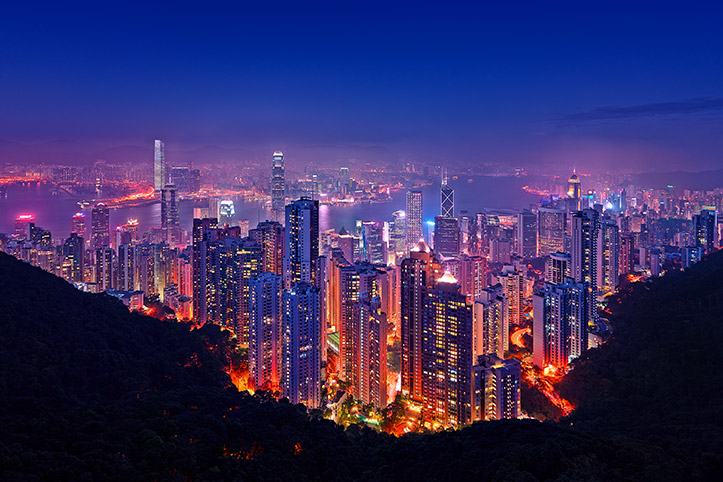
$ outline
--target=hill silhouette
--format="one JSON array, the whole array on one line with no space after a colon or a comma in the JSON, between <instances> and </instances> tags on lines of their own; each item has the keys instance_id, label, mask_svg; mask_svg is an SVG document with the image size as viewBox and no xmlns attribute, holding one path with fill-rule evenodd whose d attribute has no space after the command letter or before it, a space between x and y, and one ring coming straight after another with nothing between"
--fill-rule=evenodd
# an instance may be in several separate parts
<instances>
[{"instance_id":1,"label":"hill silhouette","mask_svg":"<svg viewBox=\"0 0 723 482\"><path fill-rule=\"evenodd\" d=\"M355 425L346 429L307 413L304 407L273 401L265 392L252 396L237 391L223 368L223 353L233 341L215 326L190 331L186 326L128 312L122 304L107 296L82 293L61 279L0 253L0 480L391 480L487 480L491 481L578 480L713 480L719 464L720 393L703 392L709 400L690 395L686 409L669 407L684 427L670 434L707 432L700 437L710 445L702 455L697 445L684 447L643 437L646 427L664 430L664 419L640 416L636 427L629 426L635 412L659 403L671 403L665 388L642 392L643 401L633 400L625 410L620 408L625 389L615 385L625 377L646 377L641 368L655 370L655 363L636 367L633 362L640 346L627 338L646 328L616 329L616 338L581 361L564 388L581 407L569 420L559 424L524 420L478 423L462 430L397 438ZM700 308L700 316L715 316L721 281L710 291L690 289L691 297L675 309ZM665 279L650 286L631 289L619 306L635 306L641 296L664 296L673 286ZM600 383L612 360L628 350L633 354L614 363L618 377L608 378L600 397L594 397L594 383ZM715 276L723 269L723 258L715 256L695 268ZM679 350L696 350L695 337L677 337ZM680 374L672 362L658 367L669 370L669 387ZM665 351L670 330L657 330L655 335ZM713 318L706 325L720 337L720 319ZM676 283L693 283L696 277L683 272ZM701 370L700 376L716 376L720 387L720 375ZM669 296L659 299L660 303L681 301ZM699 409L710 411L685 417ZM587 372L591 379L577 379ZM655 413L667 413L663 405Z\"/></svg>"}]
</instances>

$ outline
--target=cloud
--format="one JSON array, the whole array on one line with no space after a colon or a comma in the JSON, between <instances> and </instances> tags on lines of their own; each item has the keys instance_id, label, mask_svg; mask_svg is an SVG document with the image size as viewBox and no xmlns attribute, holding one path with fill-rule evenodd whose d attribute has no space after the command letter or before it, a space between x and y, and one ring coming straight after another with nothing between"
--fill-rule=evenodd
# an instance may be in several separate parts
<instances>
[{"instance_id":1,"label":"cloud","mask_svg":"<svg viewBox=\"0 0 723 482\"><path fill-rule=\"evenodd\" d=\"M604 106L585 111L567 114L553 119L564 124L573 124L611 120L618 120L655 117L684 116L699 115L723 111L723 98L717 97L701 97L680 101L642 104L629 106Z\"/></svg>"}]
</instances>

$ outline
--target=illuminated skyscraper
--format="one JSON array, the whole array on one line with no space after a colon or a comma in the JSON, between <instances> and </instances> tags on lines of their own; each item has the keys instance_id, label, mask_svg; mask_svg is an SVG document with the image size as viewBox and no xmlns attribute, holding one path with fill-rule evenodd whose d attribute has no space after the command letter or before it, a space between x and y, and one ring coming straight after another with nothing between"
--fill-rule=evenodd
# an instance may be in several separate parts
<instances>
[{"instance_id":1,"label":"illuminated skyscraper","mask_svg":"<svg viewBox=\"0 0 723 482\"><path fill-rule=\"evenodd\" d=\"M434 230L434 246L435 252L445 257L455 257L459 255L460 251L460 241L461 235L457 218L451 217L436 216Z\"/></svg>"},{"instance_id":2,"label":"illuminated skyscraper","mask_svg":"<svg viewBox=\"0 0 723 482\"><path fill-rule=\"evenodd\" d=\"M521 365L519 361L514 359L507 360L493 354L479 356L477 363L473 368L474 388L474 420L490 420L513 419L517 418L521 415L520 392Z\"/></svg>"},{"instance_id":3,"label":"illuminated skyscraper","mask_svg":"<svg viewBox=\"0 0 723 482\"><path fill-rule=\"evenodd\" d=\"M283 154L280 150L273 153L272 166L271 189L271 195L272 199L271 204L272 210L278 218L282 215L285 205L285 197L286 193L285 182L285 171Z\"/></svg>"},{"instance_id":4,"label":"illuminated skyscraper","mask_svg":"<svg viewBox=\"0 0 723 482\"><path fill-rule=\"evenodd\" d=\"M29 225L34 222L34 216L31 214L20 214L15 220L15 224L14 233L16 237L23 240L28 238L29 234Z\"/></svg>"},{"instance_id":5,"label":"illuminated skyscraper","mask_svg":"<svg viewBox=\"0 0 723 482\"><path fill-rule=\"evenodd\" d=\"M568 181L568 188L567 192L568 204L568 210L572 212L578 211L582 208L581 203L582 194L581 189L581 185L580 180L575 171L573 173L570 177Z\"/></svg>"},{"instance_id":6,"label":"illuminated skyscraper","mask_svg":"<svg viewBox=\"0 0 723 482\"><path fill-rule=\"evenodd\" d=\"M389 236L390 250L397 252L406 252L406 212L402 210L397 210L392 215L392 222L390 225L390 232Z\"/></svg>"},{"instance_id":7,"label":"illuminated skyscraper","mask_svg":"<svg viewBox=\"0 0 723 482\"><path fill-rule=\"evenodd\" d=\"M173 247L179 240L179 218L177 202L177 190L175 184L166 184L161 191L161 224L164 241Z\"/></svg>"},{"instance_id":8,"label":"illuminated skyscraper","mask_svg":"<svg viewBox=\"0 0 723 482\"><path fill-rule=\"evenodd\" d=\"M110 245L109 209L102 203L98 203L92 210L91 215L91 248L96 249L102 248Z\"/></svg>"},{"instance_id":9,"label":"illuminated skyscraper","mask_svg":"<svg viewBox=\"0 0 723 482\"><path fill-rule=\"evenodd\" d=\"M571 259L570 255L566 253L552 253L546 261L545 282L552 284L562 284L566 278L570 277L571 275L570 271Z\"/></svg>"},{"instance_id":10,"label":"illuminated skyscraper","mask_svg":"<svg viewBox=\"0 0 723 482\"><path fill-rule=\"evenodd\" d=\"M86 218L85 213L81 212L77 212L72 216L71 221L71 233L77 233L80 237L85 237L86 231Z\"/></svg>"},{"instance_id":11,"label":"illuminated skyscraper","mask_svg":"<svg viewBox=\"0 0 723 482\"><path fill-rule=\"evenodd\" d=\"M518 214L517 235L517 254L524 258L533 258L537 256L537 217L529 211L526 210Z\"/></svg>"},{"instance_id":12,"label":"illuminated skyscraper","mask_svg":"<svg viewBox=\"0 0 723 482\"><path fill-rule=\"evenodd\" d=\"M324 333L320 313L319 290L307 283L297 283L291 290L284 291L282 297L281 368L281 383L282 395L288 398L292 404L302 403L309 408L318 408L321 402L322 378L322 363L325 359L326 347Z\"/></svg>"},{"instance_id":13,"label":"illuminated skyscraper","mask_svg":"<svg viewBox=\"0 0 723 482\"><path fill-rule=\"evenodd\" d=\"M319 255L319 201L302 198L286 206L284 265L285 286L288 290L295 283L303 281L315 285L317 266L317 262Z\"/></svg>"},{"instance_id":14,"label":"illuminated skyscraper","mask_svg":"<svg viewBox=\"0 0 723 482\"><path fill-rule=\"evenodd\" d=\"M66 239L61 249L62 258L61 271L63 278L70 282L83 282L84 268L84 247L83 238L76 233L71 233L70 237Z\"/></svg>"},{"instance_id":15,"label":"illuminated skyscraper","mask_svg":"<svg viewBox=\"0 0 723 482\"><path fill-rule=\"evenodd\" d=\"M386 265L387 261L387 253L386 244L384 240L384 223L377 221L363 222L362 241L364 257L365 261L374 264Z\"/></svg>"},{"instance_id":16,"label":"illuminated skyscraper","mask_svg":"<svg viewBox=\"0 0 723 482\"><path fill-rule=\"evenodd\" d=\"M120 244L118 247L118 277L117 288L121 291L134 291L136 288L136 252L135 247L129 244Z\"/></svg>"},{"instance_id":17,"label":"illuminated skyscraper","mask_svg":"<svg viewBox=\"0 0 723 482\"><path fill-rule=\"evenodd\" d=\"M506 265L498 276L498 281L502 287L503 294L507 300L508 310L508 318L510 323L519 324L522 322L523 312L524 289L525 275L510 265Z\"/></svg>"},{"instance_id":18,"label":"illuminated skyscraper","mask_svg":"<svg viewBox=\"0 0 723 482\"><path fill-rule=\"evenodd\" d=\"M508 302L503 293L500 285L486 288L474 305L473 350L473 359L480 355L493 354L503 358L505 353L509 348L509 319Z\"/></svg>"},{"instance_id":19,"label":"illuminated skyscraper","mask_svg":"<svg viewBox=\"0 0 723 482\"><path fill-rule=\"evenodd\" d=\"M154 189L159 193L168 182L168 168L165 157L165 148L163 140L154 140Z\"/></svg>"},{"instance_id":20,"label":"illuminated skyscraper","mask_svg":"<svg viewBox=\"0 0 723 482\"><path fill-rule=\"evenodd\" d=\"M259 223L255 229L250 230L249 235L262 249L263 253L263 262L262 271L267 272L271 272L279 275L283 274L284 233L284 229L279 222L271 221L264 221Z\"/></svg>"},{"instance_id":21,"label":"illuminated skyscraper","mask_svg":"<svg viewBox=\"0 0 723 482\"><path fill-rule=\"evenodd\" d=\"M250 281L250 316L249 357L249 385L256 389L275 389L279 387L281 358L281 325L282 321L281 302L282 278L274 273L263 273Z\"/></svg>"},{"instance_id":22,"label":"illuminated skyscraper","mask_svg":"<svg viewBox=\"0 0 723 482\"><path fill-rule=\"evenodd\" d=\"M431 249L423 241L419 241L417 246L410 251L409 257L402 262L400 276L401 288L401 329L402 361L402 392L408 394L411 399L421 402L423 398L422 391L422 352L424 303L428 292L442 275L442 267Z\"/></svg>"},{"instance_id":23,"label":"illuminated skyscraper","mask_svg":"<svg viewBox=\"0 0 723 482\"><path fill-rule=\"evenodd\" d=\"M459 257L445 261L445 269L449 271L459 282L463 294L472 296L476 300L482 295L482 291L488 286L487 273L487 261L485 257L479 256L460 255Z\"/></svg>"},{"instance_id":24,"label":"illuminated skyscraper","mask_svg":"<svg viewBox=\"0 0 723 482\"><path fill-rule=\"evenodd\" d=\"M441 196L440 209L440 216L449 218L454 217L454 190L448 183L448 178L446 169L443 168L442 183L440 192Z\"/></svg>"},{"instance_id":25,"label":"illuminated skyscraper","mask_svg":"<svg viewBox=\"0 0 723 482\"><path fill-rule=\"evenodd\" d=\"M704 248L706 255L714 251L718 245L717 214L715 207L704 206L699 215L693 216L694 231L695 239L695 245Z\"/></svg>"},{"instance_id":26,"label":"illuminated skyscraper","mask_svg":"<svg viewBox=\"0 0 723 482\"><path fill-rule=\"evenodd\" d=\"M611 219L606 217L601 220L598 235L598 249L597 260L598 264L597 273L597 285L602 293L612 292L616 289L618 285L620 249L620 238L618 225Z\"/></svg>"},{"instance_id":27,"label":"illuminated skyscraper","mask_svg":"<svg viewBox=\"0 0 723 482\"><path fill-rule=\"evenodd\" d=\"M422 197L422 191L408 191L406 195L406 239L407 249L413 248L423 236L423 220Z\"/></svg>"},{"instance_id":28,"label":"illuminated skyscraper","mask_svg":"<svg viewBox=\"0 0 723 482\"><path fill-rule=\"evenodd\" d=\"M545 256L557 252L563 252L565 249L565 231L566 219L565 212L557 208L544 206L539 208L537 225L538 229L539 256Z\"/></svg>"},{"instance_id":29,"label":"illuminated skyscraper","mask_svg":"<svg viewBox=\"0 0 723 482\"><path fill-rule=\"evenodd\" d=\"M109 247L97 248L95 252L96 283L99 291L104 291L114 289L115 285L114 280L114 265L115 251Z\"/></svg>"},{"instance_id":30,"label":"illuminated skyscraper","mask_svg":"<svg viewBox=\"0 0 723 482\"><path fill-rule=\"evenodd\" d=\"M533 298L533 361L536 366L543 368L551 365L558 368L567 366L572 359L579 356L587 350L588 331L587 331L589 303L588 299L589 291L586 283L578 283L568 278L565 283L557 285L546 284L544 288L535 294Z\"/></svg>"},{"instance_id":31,"label":"illuminated skyscraper","mask_svg":"<svg viewBox=\"0 0 723 482\"><path fill-rule=\"evenodd\" d=\"M218 221L220 225L223 225L234 226L235 208L233 201L229 199L226 199L219 202L218 207Z\"/></svg>"},{"instance_id":32,"label":"illuminated skyscraper","mask_svg":"<svg viewBox=\"0 0 723 482\"><path fill-rule=\"evenodd\" d=\"M455 426L472 422L472 390L473 318L472 307L460 290L455 278L446 272L426 294L423 313L422 366L423 415L444 425Z\"/></svg>"},{"instance_id":33,"label":"illuminated skyscraper","mask_svg":"<svg viewBox=\"0 0 723 482\"><path fill-rule=\"evenodd\" d=\"M589 291L588 301L590 305L587 312L590 322L597 322L596 298L598 294L598 250L600 223L600 216L597 210L588 208L573 214L572 220L571 274L576 282L585 284Z\"/></svg>"},{"instance_id":34,"label":"illuminated skyscraper","mask_svg":"<svg viewBox=\"0 0 723 482\"><path fill-rule=\"evenodd\" d=\"M364 291L353 305L352 314L352 329L350 330L352 351L354 351L354 364L351 375L352 391L355 399L360 400L364 403L370 403L380 409L387 406L387 315L382 311L379 297L372 297Z\"/></svg>"}]
</instances>

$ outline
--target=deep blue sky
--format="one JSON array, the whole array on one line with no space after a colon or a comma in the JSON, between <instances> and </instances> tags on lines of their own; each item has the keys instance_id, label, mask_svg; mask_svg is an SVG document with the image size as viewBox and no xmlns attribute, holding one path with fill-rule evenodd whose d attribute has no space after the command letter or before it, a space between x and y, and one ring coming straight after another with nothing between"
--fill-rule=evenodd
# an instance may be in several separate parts
<instances>
[{"instance_id":1,"label":"deep blue sky","mask_svg":"<svg viewBox=\"0 0 723 482\"><path fill-rule=\"evenodd\" d=\"M685 2L496 2L497 6L449 2L396 4L365 2L223 2L163 3L97 2L71 5L19 2L1 7L0 20L0 140L0 162L21 158L45 141L71 141L52 145L92 156L103 148L127 145L149 147L153 138L162 138L178 152L212 144L242 157L280 147L299 160L341 156L346 148L352 157L373 146L401 159L461 160L529 165L542 162L586 166L704 169L723 163L723 39L720 24L723 7Z\"/></svg>"}]
</instances>

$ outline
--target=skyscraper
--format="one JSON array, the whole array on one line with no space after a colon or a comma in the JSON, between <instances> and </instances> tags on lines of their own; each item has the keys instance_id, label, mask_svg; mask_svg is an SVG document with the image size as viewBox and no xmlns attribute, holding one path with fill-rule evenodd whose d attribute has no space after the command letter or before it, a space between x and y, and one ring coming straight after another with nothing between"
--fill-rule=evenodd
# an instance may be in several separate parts
<instances>
[{"instance_id":1,"label":"skyscraper","mask_svg":"<svg viewBox=\"0 0 723 482\"><path fill-rule=\"evenodd\" d=\"M282 297L281 368L281 383L282 395L288 398L292 404L302 403L309 408L319 408L322 385L322 362L325 358L326 348L324 340L324 329L320 315L319 290L307 283L297 283L291 290L284 291Z\"/></svg>"},{"instance_id":2,"label":"skyscraper","mask_svg":"<svg viewBox=\"0 0 723 482\"><path fill-rule=\"evenodd\" d=\"M372 297L365 291L354 304L352 314L351 346L356 353L351 379L353 396L364 403L371 403L377 408L384 408L387 404L387 317L381 308L381 302L378 296Z\"/></svg>"},{"instance_id":3,"label":"skyscraper","mask_svg":"<svg viewBox=\"0 0 723 482\"><path fill-rule=\"evenodd\" d=\"M173 247L179 240L179 218L177 202L177 190L175 184L166 184L161 191L161 225L164 241Z\"/></svg>"},{"instance_id":4,"label":"skyscraper","mask_svg":"<svg viewBox=\"0 0 723 482\"><path fill-rule=\"evenodd\" d=\"M634 272L635 262L635 252L634 233L625 233L620 236L620 249L619 274L626 274Z\"/></svg>"},{"instance_id":5,"label":"skyscraper","mask_svg":"<svg viewBox=\"0 0 723 482\"><path fill-rule=\"evenodd\" d=\"M285 180L285 171L283 154L280 150L273 153L272 166L271 189L271 195L272 199L271 204L272 210L278 218L284 210L286 193Z\"/></svg>"},{"instance_id":6,"label":"skyscraper","mask_svg":"<svg viewBox=\"0 0 723 482\"><path fill-rule=\"evenodd\" d=\"M62 259L61 272L63 278L70 282L80 282L84 281L83 277L84 273L84 247L83 238L76 233L71 233L70 237L66 239L61 248Z\"/></svg>"},{"instance_id":7,"label":"skyscraper","mask_svg":"<svg viewBox=\"0 0 723 482\"><path fill-rule=\"evenodd\" d=\"M284 229L280 223L275 221L264 221L259 223L255 229L250 230L249 235L262 249L263 253L263 262L262 271L276 273L274 274L283 275L284 232Z\"/></svg>"},{"instance_id":8,"label":"skyscraper","mask_svg":"<svg viewBox=\"0 0 723 482\"><path fill-rule=\"evenodd\" d=\"M505 265L502 271L498 276L498 281L502 287L502 292L507 300L509 323L518 324L522 323L523 312L524 290L525 274L510 265Z\"/></svg>"},{"instance_id":9,"label":"skyscraper","mask_svg":"<svg viewBox=\"0 0 723 482\"><path fill-rule=\"evenodd\" d=\"M455 426L472 422L472 372L473 320L472 307L467 301L465 295L461 294L455 278L446 272L426 294L423 313L422 362L422 381L423 401L422 412L425 417L433 419L444 425Z\"/></svg>"},{"instance_id":10,"label":"skyscraper","mask_svg":"<svg viewBox=\"0 0 723 482\"><path fill-rule=\"evenodd\" d=\"M154 140L154 187L157 193L168 183L168 167L166 163L164 142L161 140Z\"/></svg>"},{"instance_id":11,"label":"skyscraper","mask_svg":"<svg viewBox=\"0 0 723 482\"><path fill-rule=\"evenodd\" d=\"M384 223L377 221L369 221L363 223L362 239L362 243L364 255L364 260L373 264L385 265L387 262L387 254L386 243L384 240Z\"/></svg>"},{"instance_id":12,"label":"skyscraper","mask_svg":"<svg viewBox=\"0 0 723 482\"><path fill-rule=\"evenodd\" d=\"M118 279L117 288L121 291L134 291L136 288L136 252L135 247L129 244L120 244L118 247Z\"/></svg>"},{"instance_id":13,"label":"skyscraper","mask_svg":"<svg viewBox=\"0 0 723 482\"><path fill-rule=\"evenodd\" d=\"M445 260L445 269L449 271L459 282L463 294L472 296L476 300L482 295L482 291L488 286L487 273L487 258L480 256L474 256L462 255L454 259Z\"/></svg>"},{"instance_id":14,"label":"skyscraper","mask_svg":"<svg viewBox=\"0 0 723 482\"><path fill-rule=\"evenodd\" d=\"M608 217L604 217L601 221L598 233L598 250L597 259L598 263L597 274L598 277L597 282L598 289L603 293L612 292L617 288L619 275L620 239L618 226L613 220Z\"/></svg>"},{"instance_id":15,"label":"skyscraper","mask_svg":"<svg viewBox=\"0 0 723 482\"><path fill-rule=\"evenodd\" d=\"M423 236L423 220L422 197L422 191L408 191L406 195L406 239L407 249L413 248Z\"/></svg>"},{"instance_id":16,"label":"skyscraper","mask_svg":"<svg viewBox=\"0 0 723 482\"><path fill-rule=\"evenodd\" d=\"M588 208L573 214L572 220L571 274L575 281L586 285L589 292L588 301L590 305L587 312L590 322L597 322L596 298L598 294L598 249L600 222L600 216L597 210Z\"/></svg>"},{"instance_id":17,"label":"skyscraper","mask_svg":"<svg viewBox=\"0 0 723 482\"><path fill-rule=\"evenodd\" d=\"M519 361L514 359L507 360L493 354L479 356L477 363L473 368L474 394L474 420L490 420L513 419L517 418L521 415L520 390L521 365Z\"/></svg>"},{"instance_id":18,"label":"skyscraper","mask_svg":"<svg viewBox=\"0 0 723 482\"><path fill-rule=\"evenodd\" d=\"M441 197L440 208L440 216L449 218L454 217L454 190L448 183L448 178L446 169L443 167L442 182L440 193Z\"/></svg>"},{"instance_id":19,"label":"skyscraper","mask_svg":"<svg viewBox=\"0 0 723 482\"><path fill-rule=\"evenodd\" d=\"M576 173L575 169L573 173L568 180L568 188L567 192L568 210L572 212L578 211L582 208L581 203L581 197L582 197L580 180Z\"/></svg>"},{"instance_id":20,"label":"skyscraper","mask_svg":"<svg viewBox=\"0 0 723 482\"><path fill-rule=\"evenodd\" d=\"M517 254L524 258L533 258L537 256L537 218L534 214L527 210L526 210L518 214L517 235Z\"/></svg>"},{"instance_id":21,"label":"skyscraper","mask_svg":"<svg viewBox=\"0 0 723 482\"><path fill-rule=\"evenodd\" d=\"M428 292L442 275L442 267L431 249L423 241L419 241L417 246L410 251L409 257L402 262L400 276L401 288L401 329L402 361L402 392L408 394L411 399L421 402L423 398L422 391L422 352L424 303Z\"/></svg>"},{"instance_id":22,"label":"skyscraper","mask_svg":"<svg viewBox=\"0 0 723 482\"><path fill-rule=\"evenodd\" d=\"M80 237L85 237L86 233L86 217L85 213L81 212L77 212L72 216L71 221L71 233L77 233Z\"/></svg>"},{"instance_id":23,"label":"skyscraper","mask_svg":"<svg viewBox=\"0 0 723 482\"><path fill-rule=\"evenodd\" d=\"M699 246L704 248L706 255L714 251L718 245L717 232L717 212L715 207L704 206L699 215L693 216L694 231L695 239L695 246Z\"/></svg>"},{"instance_id":24,"label":"skyscraper","mask_svg":"<svg viewBox=\"0 0 723 482\"><path fill-rule=\"evenodd\" d=\"M581 355L587 348L587 321L589 317L588 312L590 304L588 300L589 292L586 283L578 283L568 278L565 283L557 285L546 284L544 288L533 296L533 361L536 366L543 368L551 365L558 368L566 367L572 359Z\"/></svg>"},{"instance_id":25,"label":"skyscraper","mask_svg":"<svg viewBox=\"0 0 723 482\"><path fill-rule=\"evenodd\" d=\"M285 285L287 289L292 287L294 283L304 281L315 285L317 266L317 262L319 255L319 201L302 198L286 206L284 266Z\"/></svg>"},{"instance_id":26,"label":"skyscraper","mask_svg":"<svg viewBox=\"0 0 723 482\"><path fill-rule=\"evenodd\" d=\"M505 353L509 348L509 321L508 302L503 293L500 286L485 288L479 299L474 303L473 352L474 360L478 355L495 354L503 359Z\"/></svg>"},{"instance_id":27,"label":"skyscraper","mask_svg":"<svg viewBox=\"0 0 723 482\"><path fill-rule=\"evenodd\" d=\"M99 203L92 209L91 218L91 248L98 249L103 247L110 246L109 210L103 203Z\"/></svg>"},{"instance_id":28,"label":"skyscraper","mask_svg":"<svg viewBox=\"0 0 723 482\"><path fill-rule=\"evenodd\" d=\"M461 235L457 218L451 217L435 216L434 239L434 246L435 252L445 257L455 257L459 255L460 251L460 239Z\"/></svg>"},{"instance_id":29,"label":"skyscraper","mask_svg":"<svg viewBox=\"0 0 723 482\"><path fill-rule=\"evenodd\" d=\"M538 209L538 221L537 225L538 229L539 256L545 256L557 252L561 252L565 251L565 229L566 225L565 212L554 207L543 206Z\"/></svg>"},{"instance_id":30,"label":"skyscraper","mask_svg":"<svg viewBox=\"0 0 723 482\"><path fill-rule=\"evenodd\" d=\"M390 225L389 241L390 249L396 253L406 251L406 212L402 210L397 210L392 215L392 221Z\"/></svg>"},{"instance_id":31,"label":"skyscraper","mask_svg":"<svg viewBox=\"0 0 723 482\"><path fill-rule=\"evenodd\" d=\"M551 253L546 261L545 272L545 282L552 284L562 284L566 278L571 276L570 270L571 258L569 254L565 253Z\"/></svg>"},{"instance_id":32,"label":"skyscraper","mask_svg":"<svg viewBox=\"0 0 723 482\"><path fill-rule=\"evenodd\" d=\"M115 252L111 247L96 248L95 255L96 283L99 291L105 291L115 288L114 277L114 262Z\"/></svg>"},{"instance_id":33,"label":"skyscraper","mask_svg":"<svg viewBox=\"0 0 723 482\"><path fill-rule=\"evenodd\" d=\"M281 356L281 324L282 320L281 303L282 277L272 273L263 273L250 281L250 314L249 359L249 385L256 389L272 390L279 388Z\"/></svg>"}]
</instances>

